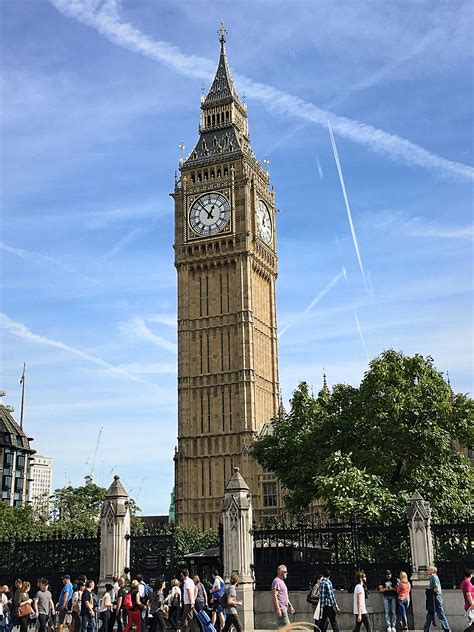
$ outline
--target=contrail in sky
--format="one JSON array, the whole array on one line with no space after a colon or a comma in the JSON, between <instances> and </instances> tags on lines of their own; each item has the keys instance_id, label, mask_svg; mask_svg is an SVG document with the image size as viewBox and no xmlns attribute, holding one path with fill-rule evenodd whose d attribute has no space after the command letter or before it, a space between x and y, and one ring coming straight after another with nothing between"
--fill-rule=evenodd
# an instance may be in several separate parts
<instances>
[{"instance_id":1,"label":"contrail in sky","mask_svg":"<svg viewBox=\"0 0 474 632\"><path fill-rule=\"evenodd\" d=\"M122 369L111 364L98 357L87 353L77 348L33 332L22 323L10 319L6 314L0 313L0 322L3 329L10 334L34 343L56 348L79 357L104 369L141 383L152 384L140 378L132 374L128 373Z\"/></svg>"},{"instance_id":2,"label":"contrail in sky","mask_svg":"<svg viewBox=\"0 0 474 632\"><path fill-rule=\"evenodd\" d=\"M356 324L361 341L366 355L367 361L368 363L370 360L366 344L359 321L356 311L355 313L354 311Z\"/></svg>"},{"instance_id":3,"label":"contrail in sky","mask_svg":"<svg viewBox=\"0 0 474 632\"><path fill-rule=\"evenodd\" d=\"M347 278L346 272L345 268L342 268L341 272L334 276L332 280L328 283L308 305L302 313L290 323L279 332L278 336L279 338L291 327L297 322L306 314L314 308L321 300L339 281L343 276L346 280Z\"/></svg>"},{"instance_id":4,"label":"contrail in sky","mask_svg":"<svg viewBox=\"0 0 474 632\"><path fill-rule=\"evenodd\" d=\"M346 189L342 171L335 141L330 121L328 119L328 127L333 151L343 195L352 237L357 258L366 289L368 287L363 264L362 261L356 235Z\"/></svg>"},{"instance_id":5,"label":"contrail in sky","mask_svg":"<svg viewBox=\"0 0 474 632\"><path fill-rule=\"evenodd\" d=\"M263 103L271 111L325 127L329 118L334 130L340 135L364 146L377 153L391 158L404 164L419 166L434 172L470 180L474 179L474 168L470 166L445 159L399 136L384 131L364 123L335 115L291 94L264 83L256 82L244 76L234 75L239 88L250 97ZM132 24L123 20L120 14L120 0L49 0L65 16L72 17L96 30L115 44L161 62L180 74L211 82L215 72L215 64L208 59L193 55L186 55L178 47L167 42L154 40Z\"/></svg>"},{"instance_id":6,"label":"contrail in sky","mask_svg":"<svg viewBox=\"0 0 474 632\"><path fill-rule=\"evenodd\" d=\"M318 173L321 180L325 179L324 178L324 176L321 164L319 158L317 158L316 161Z\"/></svg>"}]
</instances>

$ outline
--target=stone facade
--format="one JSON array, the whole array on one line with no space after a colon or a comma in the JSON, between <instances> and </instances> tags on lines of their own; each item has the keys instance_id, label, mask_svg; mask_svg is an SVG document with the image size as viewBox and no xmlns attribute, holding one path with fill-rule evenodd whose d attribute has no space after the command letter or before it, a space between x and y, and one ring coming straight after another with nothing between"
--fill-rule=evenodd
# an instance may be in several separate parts
<instances>
[{"instance_id":1,"label":"stone facade","mask_svg":"<svg viewBox=\"0 0 474 632\"><path fill-rule=\"evenodd\" d=\"M281 503L281 493L273 475L263 472L249 456L249 448L263 425L277 415L280 400L279 391L275 286L277 267L275 226L276 211L274 193L269 190L269 176L256 159L250 146L246 108L237 95L227 63L224 32L222 32L220 59L215 79L207 96L201 103L200 138L193 152L180 164L181 178L177 178L173 195L175 206L175 263L178 279L178 445L175 457L175 509L177 523L193 523L204 529L218 526L225 485L237 465L253 493L254 512L259 517L275 515Z\"/></svg>"}]
</instances>

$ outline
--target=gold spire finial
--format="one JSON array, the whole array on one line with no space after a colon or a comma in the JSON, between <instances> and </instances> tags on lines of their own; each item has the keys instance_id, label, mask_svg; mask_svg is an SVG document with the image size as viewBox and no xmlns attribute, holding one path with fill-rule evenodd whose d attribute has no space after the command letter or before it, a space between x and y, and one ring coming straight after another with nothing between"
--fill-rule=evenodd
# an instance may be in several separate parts
<instances>
[{"instance_id":1,"label":"gold spire finial","mask_svg":"<svg viewBox=\"0 0 474 632\"><path fill-rule=\"evenodd\" d=\"M222 46L225 44L226 40L226 36L227 32L225 28L223 19L222 18L220 25L219 32L218 30L219 36L219 40Z\"/></svg>"}]
</instances>

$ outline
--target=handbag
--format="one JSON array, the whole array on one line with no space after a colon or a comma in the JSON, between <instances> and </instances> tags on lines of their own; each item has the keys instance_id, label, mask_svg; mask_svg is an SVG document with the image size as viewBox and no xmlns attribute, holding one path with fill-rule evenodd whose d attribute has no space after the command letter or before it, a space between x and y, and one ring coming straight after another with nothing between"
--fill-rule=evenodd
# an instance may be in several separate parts
<instances>
[{"instance_id":1,"label":"handbag","mask_svg":"<svg viewBox=\"0 0 474 632\"><path fill-rule=\"evenodd\" d=\"M315 586L313 586L309 591L306 598L307 603L308 603L314 606L317 606L319 602L319 585Z\"/></svg>"},{"instance_id":2,"label":"handbag","mask_svg":"<svg viewBox=\"0 0 474 632\"><path fill-rule=\"evenodd\" d=\"M31 615L33 611L31 604L28 602L22 602L18 607L17 612L17 616L19 617L23 617Z\"/></svg>"}]
</instances>

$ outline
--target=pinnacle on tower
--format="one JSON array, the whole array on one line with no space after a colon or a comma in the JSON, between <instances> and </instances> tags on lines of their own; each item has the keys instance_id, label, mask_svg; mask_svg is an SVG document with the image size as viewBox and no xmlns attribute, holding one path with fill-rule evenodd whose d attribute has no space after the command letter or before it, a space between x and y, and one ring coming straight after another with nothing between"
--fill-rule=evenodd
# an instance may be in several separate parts
<instances>
[{"instance_id":1,"label":"pinnacle on tower","mask_svg":"<svg viewBox=\"0 0 474 632\"><path fill-rule=\"evenodd\" d=\"M328 393L329 393L329 389L327 383L327 376L324 370L323 375L323 382L322 391Z\"/></svg>"},{"instance_id":2,"label":"pinnacle on tower","mask_svg":"<svg viewBox=\"0 0 474 632\"><path fill-rule=\"evenodd\" d=\"M232 76L228 64L225 45L227 32L222 20L219 31L219 40L221 45L220 56L218 66L214 80L208 93L204 100L203 105L213 105L221 101L228 99L235 100L240 104L239 98L233 82Z\"/></svg>"}]
</instances>

